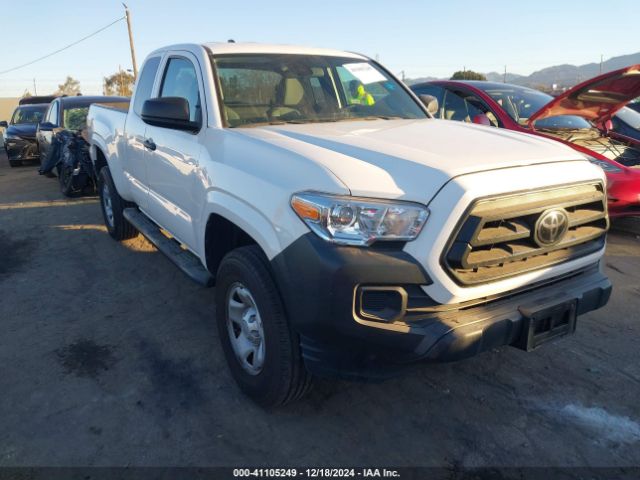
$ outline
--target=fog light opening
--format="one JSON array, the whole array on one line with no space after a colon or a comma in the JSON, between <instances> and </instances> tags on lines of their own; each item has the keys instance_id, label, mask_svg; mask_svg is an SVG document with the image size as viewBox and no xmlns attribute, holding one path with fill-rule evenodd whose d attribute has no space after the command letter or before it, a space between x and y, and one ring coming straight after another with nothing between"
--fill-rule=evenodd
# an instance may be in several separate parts
<instances>
[{"instance_id":1,"label":"fog light opening","mask_svg":"<svg viewBox=\"0 0 640 480\"><path fill-rule=\"evenodd\" d=\"M406 315L408 295L404 288L392 286L368 286L359 288L359 304L358 313L364 319L378 321L388 323L392 323L403 318Z\"/></svg>"}]
</instances>

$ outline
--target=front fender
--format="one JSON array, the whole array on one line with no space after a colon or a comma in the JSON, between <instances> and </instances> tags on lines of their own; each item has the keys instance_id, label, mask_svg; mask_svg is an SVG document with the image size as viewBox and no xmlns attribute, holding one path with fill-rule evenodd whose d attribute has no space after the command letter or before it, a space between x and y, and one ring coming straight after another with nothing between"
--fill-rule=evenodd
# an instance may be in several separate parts
<instances>
[{"instance_id":1,"label":"front fender","mask_svg":"<svg viewBox=\"0 0 640 480\"><path fill-rule=\"evenodd\" d=\"M296 239L308 232L307 228L292 212L284 211L273 218L269 218L255 207L239 198L234 196L227 192L219 190L212 190L207 193L206 204L200 224L206 227L208 218L213 214L220 215L236 225L253 238L262 249L270 260ZM199 250L203 253L200 258L205 259L205 234L199 236Z\"/></svg>"}]
</instances>

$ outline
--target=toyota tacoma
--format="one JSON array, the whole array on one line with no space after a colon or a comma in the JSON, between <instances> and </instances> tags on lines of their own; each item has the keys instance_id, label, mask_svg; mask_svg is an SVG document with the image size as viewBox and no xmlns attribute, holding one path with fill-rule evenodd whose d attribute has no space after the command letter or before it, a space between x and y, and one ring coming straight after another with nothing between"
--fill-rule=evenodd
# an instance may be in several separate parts
<instances>
[{"instance_id":1,"label":"toyota tacoma","mask_svg":"<svg viewBox=\"0 0 640 480\"><path fill-rule=\"evenodd\" d=\"M88 115L91 156L98 174L101 206L107 230L114 239L123 240L142 233L192 279L205 286L215 286L216 319L220 340L232 375L245 393L264 406L280 405L304 395L314 375L337 375L344 378L385 378L412 361L456 361L505 344L528 350L575 331L577 316L606 305L612 287L600 268L608 226L604 172L572 149L553 140L431 118L434 98L416 96L379 63L356 53L303 47L231 43L169 46L152 52L144 63L128 110L93 104Z\"/></svg>"}]
</instances>

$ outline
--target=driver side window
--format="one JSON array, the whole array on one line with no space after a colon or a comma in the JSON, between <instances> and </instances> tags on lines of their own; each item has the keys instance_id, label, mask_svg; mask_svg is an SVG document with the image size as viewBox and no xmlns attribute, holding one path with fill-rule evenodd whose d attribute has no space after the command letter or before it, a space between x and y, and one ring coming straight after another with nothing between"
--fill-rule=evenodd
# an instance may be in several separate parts
<instances>
[{"instance_id":1,"label":"driver side window","mask_svg":"<svg viewBox=\"0 0 640 480\"><path fill-rule=\"evenodd\" d=\"M50 105L50 107L48 113L47 112L47 117L46 121L52 124L57 126L59 125L58 120L58 108L59 102L55 101Z\"/></svg>"},{"instance_id":2,"label":"driver side window","mask_svg":"<svg viewBox=\"0 0 640 480\"><path fill-rule=\"evenodd\" d=\"M182 57L175 57L169 59L164 75L160 92L160 97L180 97L186 99L189 105L190 121L198 123L202 123L202 108L197 75L196 70L192 62Z\"/></svg>"},{"instance_id":3,"label":"driver side window","mask_svg":"<svg viewBox=\"0 0 640 480\"><path fill-rule=\"evenodd\" d=\"M499 127L499 121L493 113L483 101L470 92L459 90L453 90L447 89L443 103L442 118L449 120L468 122L469 123L474 122L474 118L479 115L487 115L492 127Z\"/></svg>"}]
</instances>

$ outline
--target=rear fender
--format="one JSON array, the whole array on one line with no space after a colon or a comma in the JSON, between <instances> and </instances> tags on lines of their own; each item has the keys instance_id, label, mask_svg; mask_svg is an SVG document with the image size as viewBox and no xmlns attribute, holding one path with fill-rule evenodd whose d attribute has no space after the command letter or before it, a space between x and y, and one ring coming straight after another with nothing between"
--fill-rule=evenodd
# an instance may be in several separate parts
<instances>
[{"instance_id":1,"label":"rear fender","mask_svg":"<svg viewBox=\"0 0 640 480\"><path fill-rule=\"evenodd\" d=\"M104 156L118 193L126 200L132 200L129 183L126 179L126 176L121 159L122 152L119 152L118 143L112 133L106 138L98 132L94 130L91 137L90 156L97 175L99 172L98 167L100 167L99 155Z\"/></svg>"}]
</instances>

